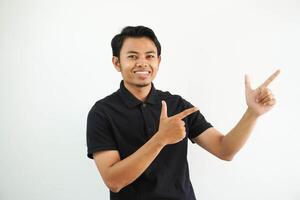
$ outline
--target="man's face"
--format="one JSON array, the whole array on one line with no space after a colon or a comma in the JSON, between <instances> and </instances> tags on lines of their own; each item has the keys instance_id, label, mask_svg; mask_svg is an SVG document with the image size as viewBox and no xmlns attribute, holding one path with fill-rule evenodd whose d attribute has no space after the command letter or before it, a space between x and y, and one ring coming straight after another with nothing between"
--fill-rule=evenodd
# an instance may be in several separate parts
<instances>
[{"instance_id":1,"label":"man's face","mask_svg":"<svg viewBox=\"0 0 300 200\"><path fill-rule=\"evenodd\" d=\"M113 57L113 63L115 67L122 75L125 84L129 85L132 87L143 87L148 86L152 82L155 77L159 67L160 59L157 54L157 49L155 45L149 38L145 37L139 38L127 38L124 42L120 52L120 59Z\"/></svg>"}]
</instances>

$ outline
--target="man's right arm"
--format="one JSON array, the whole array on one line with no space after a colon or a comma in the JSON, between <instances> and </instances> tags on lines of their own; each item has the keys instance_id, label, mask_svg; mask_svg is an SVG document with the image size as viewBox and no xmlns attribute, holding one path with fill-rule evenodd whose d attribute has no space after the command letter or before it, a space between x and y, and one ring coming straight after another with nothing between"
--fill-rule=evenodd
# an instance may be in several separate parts
<instances>
[{"instance_id":1,"label":"man's right arm","mask_svg":"<svg viewBox=\"0 0 300 200\"><path fill-rule=\"evenodd\" d=\"M109 189L113 192L119 192L123 188L131 183L139 177L147 168L153 161L165 145L159 140L156 133L152 138L141 147L134 153L122 160L120 160L119 152L115 150L103 151L97 152L93 154L94 160L101 175L105 183Z\"/></svg>"},{"instance_id":2,"label":"man's right arm","mask_svg":"<svg viewBox=\"0 0 300 200\"><path fill-rule=\"evenodd\" d=\"M182 119L194 112L198 110L197 108L190 108L183 111L182 112L171 117L167 117L167 106L164 100L162 103L162 109L161 111L159 128L158 132L154 134L152 138L148 141L134 153L122 160L120 160L119 152L115 150L107 151L102 151L94 153L93 156L98 169L105 183L112 192L119 192L120 190L134 181L142 174L153 161L165 145L174 144L180 141L185 138L186 134L185 129L185 124Z\"/></svg>"}]
</instances>

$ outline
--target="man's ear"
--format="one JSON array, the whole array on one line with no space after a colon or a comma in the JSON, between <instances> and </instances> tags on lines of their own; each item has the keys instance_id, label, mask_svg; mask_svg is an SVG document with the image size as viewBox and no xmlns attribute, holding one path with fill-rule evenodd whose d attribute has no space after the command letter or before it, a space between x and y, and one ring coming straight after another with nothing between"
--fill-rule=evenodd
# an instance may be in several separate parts
<instances>
[{"instance_id":1,"label":"man's ear","mask_svg":"<svg viewBox=\"0 0 300 200\"><path fill-rule=\"evenodd\" d=\"M161 56L159 56L158 59L158 66L160 64L161 60Z\"/></svg>"},{"instance_id":2,"label":"man's ear","mask_svg":"<svg viewBox=\"0 0 300 200\"><path fill-rule=\"evenodd\" d=\"M158 70L160 65L161 60L161 56L159 56L158 59Z\"/></svg>"},{"instance_id":3,"label":"man's ear","mask_svg":"<svg viewBox=\"0 0 300 200\"><path fill-rule=\"evenodd\" d=\"M115 56L112 57L112 62L116 70L119 72L121 71L120 62L119 58Z\"/></svg>"}]
</instances>

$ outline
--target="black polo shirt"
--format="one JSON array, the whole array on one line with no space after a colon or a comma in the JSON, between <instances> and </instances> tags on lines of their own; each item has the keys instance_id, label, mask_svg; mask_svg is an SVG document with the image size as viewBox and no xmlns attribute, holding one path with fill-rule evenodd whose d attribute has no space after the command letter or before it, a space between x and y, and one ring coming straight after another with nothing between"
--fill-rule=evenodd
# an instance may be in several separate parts
<instances>
[{"instance_id":1,"label":"black polo shirt","mask_svg":"<svg viewBox=\"0 0 300 200\"><path fill-rule=\"evenodd\" d=\"M132 154L148 141L158 130L162 103L160 102L165 99L167 106L168 116L172 116L188 108L193 107L193 105L178 95L173 95L168 92L164 92L156 89L153 83L149 94L145 102L140 101L129 92L121 81L119 90L108 96L96 102L88 113L87 124L87 156L92 159L94 152L105 150L118 150L122 160ZM175 144L165 146L146 170L132 183L125 187L117 193L110 191L110 200L196 200L190 179L187 158L187 147L188 139L194 138L212 126L198 110L196 112L184 118L186 129L186 137L181 141Z\"/></svg>"}]
</instances>

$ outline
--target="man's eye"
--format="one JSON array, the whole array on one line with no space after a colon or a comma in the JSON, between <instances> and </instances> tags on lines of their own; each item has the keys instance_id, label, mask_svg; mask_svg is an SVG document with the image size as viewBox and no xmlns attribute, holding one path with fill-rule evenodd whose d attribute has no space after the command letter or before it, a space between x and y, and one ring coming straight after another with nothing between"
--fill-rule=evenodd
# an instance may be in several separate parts
<instances>
[{"instance_id":1,"label":"man's eye","mask_svg":"<svg viewBox=\"0 0 300 200\"><path fill-rule=\"evenodd\" d=\"M150 58L154 58L156 56L153 55L149 55L146 57Z\"/></svg>"},{"instance_id":2,"label":"man's eye","mask_svg":"<svg viewBox=\"0 0 300 200\"><path fill-rule=\"evenodd\" d=\"M135 59L136 59L136 56L134 55L129 55L128 58Z\"/></svg>"}]
</instances>

